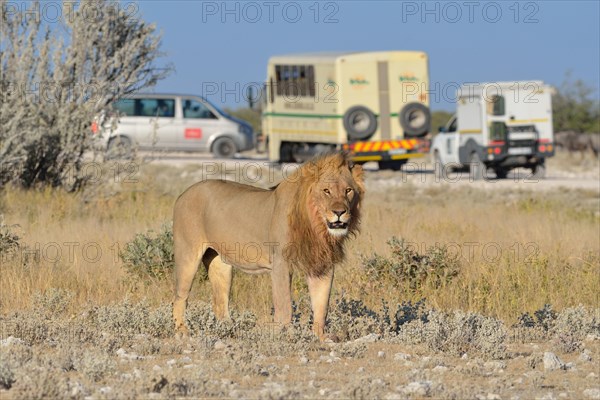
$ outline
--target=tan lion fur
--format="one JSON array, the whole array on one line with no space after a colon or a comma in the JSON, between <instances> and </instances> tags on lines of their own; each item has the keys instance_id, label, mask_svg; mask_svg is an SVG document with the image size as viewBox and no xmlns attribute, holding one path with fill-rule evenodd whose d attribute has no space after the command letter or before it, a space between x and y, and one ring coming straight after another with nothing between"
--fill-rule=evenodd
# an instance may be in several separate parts
<instances>
[{"instance_id":1,"label":"tan lion fur","mask_svg":"<svg viewBox=\"0 0 600 400\"><path fill-rule=\"evenodd\" d=\"M174 209L173 227L175 260L175 295L173 307L173 317L177 331L186 333L184 314L193 279L200 263L206 267L212 288L213 310L219 319L229 318L228 305L232 274L232 266L248 273L270 273L271 277L276 323L287 324L291 322L291 274L294 269L306 274L313 311L313 330L322 340L333 276L334 266L344 259L344 243L348 237L358 232L361 201L365 190L362 167L353 165L344 153L333 153L318 157L306 163L277 186L269 190L232 182L213 180L203 181L191 186L177 199ZM252 247L253 252L244 251Z\"/></svg>"}]
</instances>

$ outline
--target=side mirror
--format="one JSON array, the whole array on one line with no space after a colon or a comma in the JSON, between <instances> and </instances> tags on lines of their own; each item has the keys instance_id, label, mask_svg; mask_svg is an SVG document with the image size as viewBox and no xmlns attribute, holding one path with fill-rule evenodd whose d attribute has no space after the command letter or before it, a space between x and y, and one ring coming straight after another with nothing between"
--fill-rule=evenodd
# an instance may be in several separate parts
<instances>
[{"instance_id":1,"label":"side mirror","mask_svg":"<svg viewBox=\"0 0 600 400\"><path fill-rule=\"evenodd\" d=\"M446 132L446 128L444 126L440 126L438 129L439 134L440 133L444 133Z\"/></svg>"}]
</instances>

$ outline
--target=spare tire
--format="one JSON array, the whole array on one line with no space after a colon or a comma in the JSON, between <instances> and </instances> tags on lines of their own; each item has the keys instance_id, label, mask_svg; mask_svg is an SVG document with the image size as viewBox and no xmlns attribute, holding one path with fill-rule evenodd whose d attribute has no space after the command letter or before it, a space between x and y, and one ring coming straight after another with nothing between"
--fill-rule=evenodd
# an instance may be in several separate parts
<instances>
[{"instance_id":1,"label":"spare tire","mask_svg":"<svg viewBox=\"0 0 600 400\"><path fill-rule=\"evenodd\" d=\"M362 106L354 106L348 109L344 115L343 120L344 127L347 133L349 140L363 140L367 139L373 135L377 128L377 119L374 113L366 107Z\"/></svg>"},{"instance_id":2,"label":"spare tire","mask_svg":"<svg viewBox=\"0 0 600 400\"><path fill-rule=\"evenodd\" d=\"M431 114L429 108L421 103L410 103L404 106L400 112L399 117L400 124L404 131L405 136L412 137L418 137L423 136L429 132L431 123Z\"/></svg>"}]
</instances>

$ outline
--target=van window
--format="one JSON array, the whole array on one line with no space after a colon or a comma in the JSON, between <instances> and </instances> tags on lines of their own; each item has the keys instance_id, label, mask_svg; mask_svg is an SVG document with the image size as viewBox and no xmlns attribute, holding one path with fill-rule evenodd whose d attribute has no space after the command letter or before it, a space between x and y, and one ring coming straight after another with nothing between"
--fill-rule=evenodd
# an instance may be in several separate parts
<instances>
[{"instance_id":1,"label":"van window","mask_svg":"<svg viewBox=\"0 0 600 400\"><path fill-rule=\"evenodd\" d=\"M135 100L133 99L129 99L125 98L127 99L121 99L117 101L113 104L113 108L117 111L118 111L120 115L127 116L134 116L135 104Z\"/></svg>"},{"instance_id":2,"label":"van window","mask_svg":"<svg viewBox=\"0 0 600 400\"><path fill-rule=\"evenodd\" d=\"M204 104L196 100L188 99L182 99L183 111L183 118L206 119L215 119L217 118L211 110Z\"/></svg>"},{"instance_id":3,"label":"van window","mask_svg":"<svg viewBox=\"0 0 600 400\"><path fill-rule=\"evenodd\" d=\"M501 116L505 114L505 101L504 96L498 95L493 95L488 102L488 114L496 116Z\"/></svg>"},{"instance_id":4,"label":"van window","mask_svg":"<svg viewBox=\"0 0 600 400\"><path fill-rule=\"evenodd\" d=\"M135 114L136 116L151 117L166 117L170 118L174 117L175 113L175 99L147 99L136 99L136 107Z\"/></svg>"},{"instance_id":5,"label":"van window","mask_svg":"<svg viewBox=\"0 0 600 400\"><path fill-rule=\"evenodd\" d=\"M315 97L314 65L275 65L276 92L277 96L306 97Z\"/></svg>"}]
</instances>

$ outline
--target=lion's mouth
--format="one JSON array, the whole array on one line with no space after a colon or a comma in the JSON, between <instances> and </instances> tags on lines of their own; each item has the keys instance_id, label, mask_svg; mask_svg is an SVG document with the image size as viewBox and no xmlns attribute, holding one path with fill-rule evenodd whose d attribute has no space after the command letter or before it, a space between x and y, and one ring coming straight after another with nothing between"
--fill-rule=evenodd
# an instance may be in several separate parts
<instances>
[{"instance_id":1,"label":"lion's mouth","mask_svg":"<svg viewBox=\"0 0 600 400\"><path fill-rule=\"evenodd\" d=\"M348 228L348 223L343 222L338 220L338 221L333 222L327 221L327 225L329 229L340 229L344 230Z\"/></svg>"}]
</instances>

